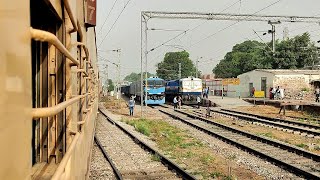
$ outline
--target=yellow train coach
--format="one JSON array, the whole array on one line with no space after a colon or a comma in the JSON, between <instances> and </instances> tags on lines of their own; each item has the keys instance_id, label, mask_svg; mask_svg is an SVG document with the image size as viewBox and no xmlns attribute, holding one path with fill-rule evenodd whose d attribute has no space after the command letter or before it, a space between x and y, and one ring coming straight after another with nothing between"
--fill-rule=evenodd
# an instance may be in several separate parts
<instances>
[{"instance_id":1,"label":"yellow train coach","mask_svg":"<svg viewBox=\"0 0 320 180\"><path fill-rule=\"evenodd\" d=\"M97 59L96 35L95 31L96 17L96 0L0 0L0 77L0 138L1 142L0 155L0 179L87 179L89 170L90 154L93 142L93 136L98 105L99 80L96 63Z\"/></svg>"}]
</instances>

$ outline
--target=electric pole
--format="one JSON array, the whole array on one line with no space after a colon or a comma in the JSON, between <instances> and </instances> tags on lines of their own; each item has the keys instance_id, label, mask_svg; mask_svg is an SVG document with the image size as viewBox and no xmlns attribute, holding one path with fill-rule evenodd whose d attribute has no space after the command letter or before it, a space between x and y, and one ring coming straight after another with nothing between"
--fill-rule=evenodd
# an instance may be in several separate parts
<instances>
[{"instance_id":1,"label":"electric pole","mask_svg":"<svg viewBox=\"0 0 320 180\"><path fill-rule=\"evenodd\" d=\"M204 58L202 57L199 58L198 56L196 63L196 73L195 77L198 78L198 70L199 72L198 67L199 59L200 59Z\"/></svg>"},{"instance_id":2,"label":"electric pole","mask_svg":"<svg viewBox=\"0 0 320 180\"><path fill-rule=\"evenodd\" d=\"M179 63L179 79L181 79L181 63Z\"/></svg>"},{"instance_id":3,"label":"electric pole","mask_svg":"<svg viewBox=\"0 0 320 180\"><path fill-rule=\"evenodd\" d=\"M196 63L196 70L195 75L196 79L197 77L198 72L197 74L198 69L198 66L199 58L197 58Z\"/></svg>"},{"instance_id":4,"label":"electric pole","mask_svg":"<svg viewBox=\"0 0 320 180\"><path fill-rule=\"evenodd\" d=\"M121 71L121 49L117 49L118 55L118 88L117 92L119 100L119 108L121 107L120 103L121 93L120 83L121 79L120 81Z\"/></svg>"},{"instance_id":5,"label":"electric pole","mask_svg":"<svg viewBox=\"0 0 320 180\"><path fill-rule=\"evenodd\" d=\"M275 52L275 46L276 36L275 31L276 33L275 26L276 24L280 24L282 22L278 21L268 21L268 25L269 23L272 27L272 30L267 32L272 34L272 51L274 55Z\"/></svg>"},{"instance_id":6,"label":"electric pole","mask_svg":"<svg viewBox=\"0 0 320 180\"><path fill-rule=\"evenodd\" d=\"M148 79L147 75L147 71L148 55L148 29L147 20L145 20L145 93L144 97L145 95L144 101L146 108L147 106L147 99L148 95L147 94L148 84L147 77Z\"/></svg>"},{"instance_id":7,"label":"electric pole","mask_svg":"<svg viewBox=\"0 0 320 180\"><path fill-rule=\"evenodd\" d=\"M106 93L105 93L107 97L108 93L109 86L108 75L108 61L106 64L106 91L105 89Z\"/></svg>"}]
</instances>

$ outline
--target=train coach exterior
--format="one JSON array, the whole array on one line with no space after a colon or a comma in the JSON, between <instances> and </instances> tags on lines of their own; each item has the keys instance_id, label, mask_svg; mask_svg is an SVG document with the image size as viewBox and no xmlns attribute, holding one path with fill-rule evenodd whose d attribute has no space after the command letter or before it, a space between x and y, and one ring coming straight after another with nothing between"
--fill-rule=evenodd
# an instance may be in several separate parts
<instances>
[{"instance_id":1,"label":"train coach exterior","mask_svg":"<svg viewBox=\"0 0 320 180\"><path fill-rule=\"evenodd\" d=\"M167 81L165 90L167 101L173 102L172 101L175 96L181 96L182 98L182 103L185 104L197 104L196 100L198 95L199 96L201 97L202 89L202 80L198 78L189 77L187 78L183 78L179 80L177 80Z\"/></svg>"},{"instance_id":2,"label":"train coach exterior","mask_svg":"<svg viewBox=\"0 0 320 180\"><path fill-rule=\"evenodd\" d=\"M165 102L165 84L163 79L155 77L151 77L147 79L147 89L145 86L145 79L143 82L143 98L145 95L146 90L147 92L147 98L144 103L146 102L147 104L151 105L164 104ZM130 86L130 94L131 96L135 96L137 100L140 100L141 98L141 81L139 81L132 83Z\"/></svg>"},{"instance_id":3,"label":"train coach exterior","mask_svg":"<svg viewBox=\"0 0 320 180\"><path fill-rule=\"evenodd\" d=\"M130 85L126 86L122 86L121 89L121 93L122 93L127 96L129 97L130 95Z\"/></svg>"},{"instance_id":4,"label":"train coach exterior","mask_svg":"<svg viewBox=\"0 0 320 180\"><path fill-rule=\"evenodd\" d=\"M0 84L0 110L1 124L0 139L3 145L0 150L1 167L0 172L0 179L87 179L89 170L90 154L92 148L94 128L98 105L99 82L96 64L96 38L94 26L95 22L95 1L79 0L12 0L0 2L0 20L1 26L0 30L1 44L0 53L1 59L0 73L1 77Z\"/></svg>"}]
</instances>

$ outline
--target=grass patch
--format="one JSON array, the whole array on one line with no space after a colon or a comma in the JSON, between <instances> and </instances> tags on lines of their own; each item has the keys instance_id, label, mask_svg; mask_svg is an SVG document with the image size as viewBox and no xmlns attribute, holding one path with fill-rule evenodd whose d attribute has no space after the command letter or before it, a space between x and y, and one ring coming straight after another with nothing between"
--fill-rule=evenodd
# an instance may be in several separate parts
<instances>
[{"instance_id":1,"label":"grass patch","mask_svg":"<svg viewBox=\"0 0 320 180\"><path fill-rule=\"evenodd\" d=\"M257 133L257 135L262 136L268 137L269 138L273 138L273 136L272 132L268 132L266 133Z\"/></svg>"},{"instance_id":2,"label":"grass patch","mask_svg":"<svg viewBox=\"0 0 320 180\"><path fill-rule=\"evenodd\" d=\"M232 176L228 176L222 173L218 172L212 172L214 173L210 173L210 177L212 178L216 178L224 180L232 180L233 179Z\"/></svg>"},{"instance_id":3,"label":"grass patch","mask_svg":"<svg viewBox=\"0 0 320 180\"><path fill-rule=\"evenodd\" d=\"M190 136L187 131L184 131L172 126L166 122L157 120L137 119L133 119L131 120L125 120L126 123L134 127L136 131L137 131L149 137L158 144L159 148L166 154L170 156L171 159L175 159L176 163L188 164L191 166L188 168L195 168L197 173L202 175L205 178L209 178L211 169L215 169L215 157L211 154L206 152L210 151L204 147L204 144ZM150 158L155 161L159 161L160 159L158 156L154 155Z\"/></svg>"},{"instance_id":4,"label":"grass patch","mask_svg":"<svg viewBox=\"0 0 320 180\"><path fill-rule=\"evenodd\" d=\"M139 119L137 120L126 120L126 123L132 126L134 126L135 130L147 136L150 136L151 132L151 127L152 123L151 123L145 119Z\"/></svg>"},{"instance_id":5,"label":"grass patch","mask_svg":"<svg viewBox=\"0 0 320 180\"><path fill-rule=\"evenodd\" d=\"M157 154L153 154L151 158L153 161L158 161L159 163L161 159L159 155Z\"/></svg>"},{"instance_id":6,"label":"grass patch","mask_svg":"<svg viewBox=\"0 0 320 180\"><path fill-rule=\"evenodd\" d=\"M302 144L296 144L297 147L303 148L307 148L308 146L306 144L300 143Z\"/></svg>"},{"instance_id":7,"label":"grass patch","mask_svg":"<svg viewBox=\"0 0 320 180\"><path fill-rule=\"evenodd\" d=\"M228 180L238 176L247 177L250 179L254 179L252 173L253 172L248 172L244 169L239 170L239 169L233 171L231 175L227 168L230 168L230 164L226 163L226 159L217 156L213 153L210 152L213 150L206 146L206 144L190 136L188 131L180 129L171 125L165 121L159 120L137 119L130 120L126 120L125 122L130 125L134 127L137 131L148 136L151 140L155 141L160 150L178 164L183 164L187 165L186 169L190 170L192 175L201 175L205 179L210 179L215 178ZM238 157L234 154L227 158L228 161L233 161ZM150 158L155 161L160 161L159 157L154 155Z\"/></svg>"},{"instance_id":8,"label":"grass patch","mask_svg":"<svg viewBox=\"0 0 320 180\"><path fill-rule=\"evenodd\" d=\"M208 154L205 154L201 156L201 159L202 163L206 164L207 165L214 162L215 158Z\"/></svg>"}]
</instances>

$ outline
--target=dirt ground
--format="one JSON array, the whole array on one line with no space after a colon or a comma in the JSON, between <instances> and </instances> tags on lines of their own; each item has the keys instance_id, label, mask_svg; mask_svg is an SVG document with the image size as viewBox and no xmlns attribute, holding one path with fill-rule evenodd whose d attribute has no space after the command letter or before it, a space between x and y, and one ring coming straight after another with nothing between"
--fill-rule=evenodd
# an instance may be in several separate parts
<instances>
[{"instance_id":1,"label":"dirt ground","mask_svg":"<svg viewBox=\"0 0 320 180\"><path fill-rule=\"evenodd\" d=\"M189 133L176 127L168 127L171 125L167 126L162 129L159 137L151 134L152 140L156 142L159 149L165 154L169 155L170 158L179 164L184 164L187 169L191 169L194 175L199 174L205 179L264 179L264 178L249 170L245 167L234 162L231 158L227 159L222 156L215 153L205 144L201 143L201 140L196 139L188 135ZM107 99L105 99L105 107L109 110L116 114L123 115L123 119L130 121L139 120L141 115L140 106L136 105L135 109L135 113L133 117L128 116L129 111L125 100L121 99L120 101L110 97ZM158 111L154 110L149 107L147 111L144 112L145 119L159 122L159 124L166 123L166 122L162 115ZM169 148L167 141L171 142L171 139L165 140L163 139L165 134L170 134L177 131L178 139L184 140L181 143L179 140L179 143L175 142ZM229 169L232 169L232 175L228 176ZM152 129L151 132L155 132Z\"/></svg>"}]
</instances>

